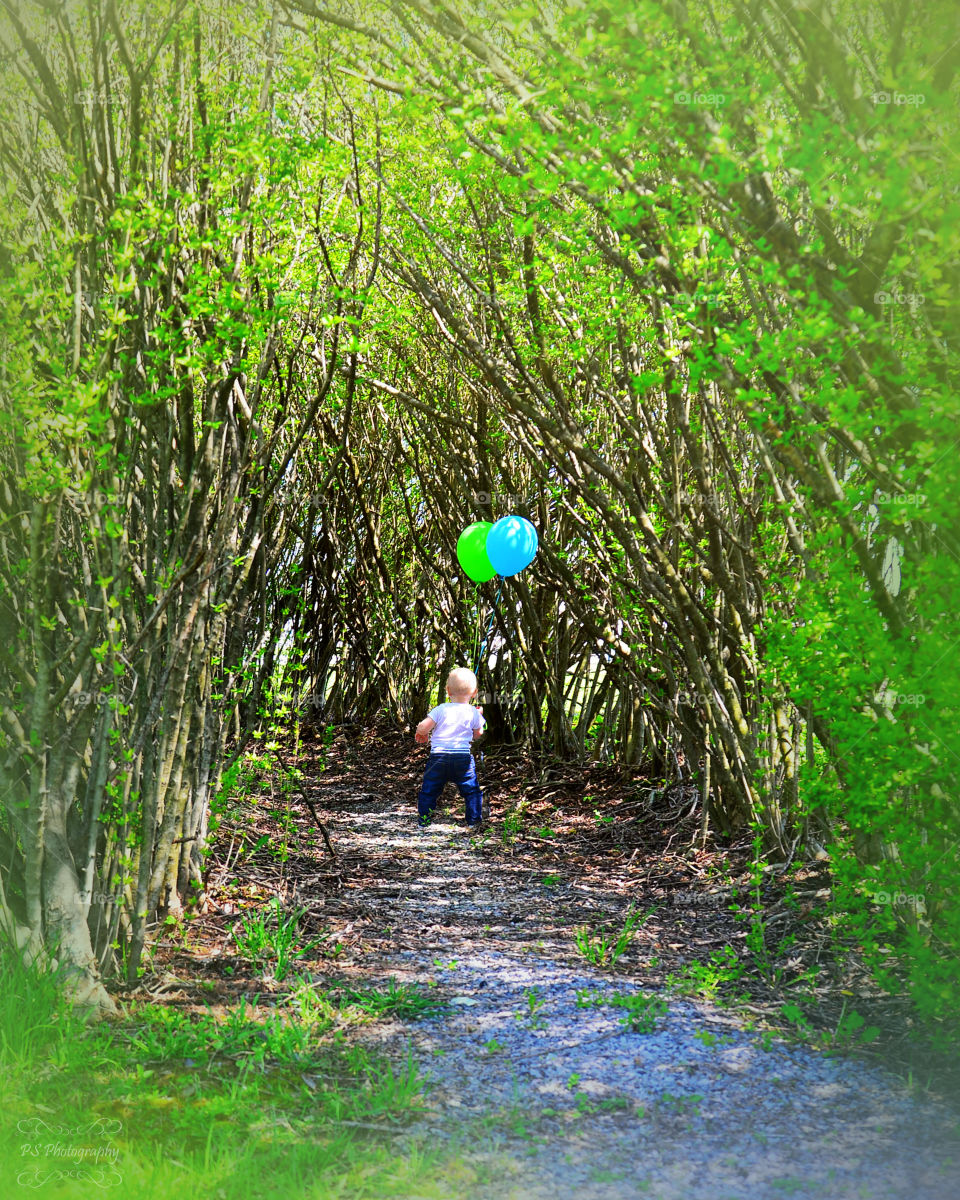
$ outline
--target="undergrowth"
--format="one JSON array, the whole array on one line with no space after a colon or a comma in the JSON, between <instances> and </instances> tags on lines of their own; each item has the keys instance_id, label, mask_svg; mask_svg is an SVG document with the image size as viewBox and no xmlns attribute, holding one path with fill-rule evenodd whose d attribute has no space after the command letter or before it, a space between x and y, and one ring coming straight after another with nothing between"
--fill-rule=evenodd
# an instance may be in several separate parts
<instances>
[{"instance_id":1,"label":"undergrowth","mask_svg":"<svg viewBox=\"0 0 960 1200\"><path fill-rule=\"evenodd\" d=\"M128 1003L118 1016L92 1025L63 999L60 970L38 964L27 965L9 945L0 945L0 1106L6 1116L0 1134L0 1196L19 1194L79 1200L116 1186L142 1200L167 1200L186 1193L216 1200L285 1200L289 1197L348 1200L411 1196L444 1198L465 1168L452 1150L438 1151L412 1140L402 1148L394 1139L424 1107L424 1086L411 1059L397 1066L347 1039L342 1024L389 1014L415 1016L437 1011L433 1001L394 981L384 989L333 989L322 1003L320 990L300 979L280 1009L268 1012L245 1002L221 1015L186 1013L154 1004Z\"/></svg>"}]
</instances>

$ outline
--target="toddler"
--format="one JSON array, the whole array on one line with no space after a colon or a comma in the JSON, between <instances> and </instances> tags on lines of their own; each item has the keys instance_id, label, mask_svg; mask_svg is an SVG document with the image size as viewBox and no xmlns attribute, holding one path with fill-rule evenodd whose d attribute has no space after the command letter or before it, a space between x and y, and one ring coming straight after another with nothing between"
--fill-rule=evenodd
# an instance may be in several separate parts
<instances>
[{"instance_id":1,"label":"toddler","mask_svg":"<svg viewBox=\"0 0 960 1200\"><path fill-rule=\"evenodd\" d=\"M484 721L480 710L469 703L477 694L477 679L473 672L463 667L450 671L446 685L448 701L433 708L415 730L415 739L420 744L432 743L418 799L418 822L421 829L429 825L437 802L446 782L453 781L464 799L467 830L481 826L483 798L477 779L474 760L470 750L471 743L482 736Z\"/></svg>"}]
</instances>

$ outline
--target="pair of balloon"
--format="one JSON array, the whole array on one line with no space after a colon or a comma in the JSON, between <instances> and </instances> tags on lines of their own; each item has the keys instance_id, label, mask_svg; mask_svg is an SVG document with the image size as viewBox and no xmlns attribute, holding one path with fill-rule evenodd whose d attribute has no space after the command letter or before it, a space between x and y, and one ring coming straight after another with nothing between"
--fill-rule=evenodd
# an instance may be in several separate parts
<instances>
[{"instance_id":1,"label":"pair of balloon","mask_svg":"<svg viewBox=\"0 0 960 1200\"><path fill-rule=\"evenodd\" d=\"M457 543L457 558L463 570L472 581L480 583L490 580L496 575L511 576L522 570L532 562L538 548L538 537L535 527L525 518L515 515L508 515L495 522L474 522L461 533Z\"/></svg>"}]
</instances>

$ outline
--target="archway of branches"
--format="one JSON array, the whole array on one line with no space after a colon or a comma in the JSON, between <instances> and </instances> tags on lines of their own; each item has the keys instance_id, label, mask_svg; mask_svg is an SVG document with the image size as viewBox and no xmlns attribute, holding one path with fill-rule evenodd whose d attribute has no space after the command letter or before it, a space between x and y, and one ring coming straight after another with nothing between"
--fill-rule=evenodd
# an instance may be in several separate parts
<instances>
[{"instance_id":1,"label":"archway of branches","mask_svg":"<svg viewBox=\"0 0 960 1200\"><path fill-rule=\"evenodd\" d=\"M920 132L951 138L941 121L957 55L936 62L920 34L908 51L932 98L878 129L863 96L894 64L891 13L866 31L840 2L826 21L804 8L777 4L760 23L746 5L646 5L642 31L632 6L547 6L536 16L498 7L480 16L423 0L323 10L310 3L119 8L92 0L82 5L8 7L3 262L11 301L4 306L3 676L3 914L25 945L59 936L93 997L99 971L137 973L151 925L200 886L211 801L232 756L277 708L327 721L418 719L453 664L477 665L493 737L566 758L608 757L699 786L714 830L754 829L775 858L840 838L855 872L924 873L930 887L949 866L953 729L896 697L934 695L941 719L956 691L947 646L958 550L942 451L954 417L955 314L956 235L928 199L945 186L943 165L914 159ZM465 524L514 512L531 519L542 538L535 569L475 587L456 569L455 540ZM932 37L940 5L912 14ZM951 945L957 922L944 914L938 935ZM863 77L850 83L852 45Z\"/></svg>"}]
</instances>

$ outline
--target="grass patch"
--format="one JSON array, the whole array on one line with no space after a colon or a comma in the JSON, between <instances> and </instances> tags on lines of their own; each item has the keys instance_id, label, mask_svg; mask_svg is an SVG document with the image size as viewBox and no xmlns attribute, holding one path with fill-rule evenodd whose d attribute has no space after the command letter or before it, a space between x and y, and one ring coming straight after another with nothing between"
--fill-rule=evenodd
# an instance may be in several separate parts
<instances>
[{"instance_id":1,"label":"grass patch","mask_svg":"<svg viewBox=\"0 0 960 1200\"><path fill-rule=\"evenodd\" d=\"M245 1002L224 1013L186 1013L149 1004L128 1004L119 1018L90 1025L62 999L59 972L25 964L12 949L0 946L0 1101L6 1118L0 1127L0 1195L29 1194L61 1200L84 1200L111 1187L142 1200L168 1200L186 1193L216 1200L289 1200L290 1195L317 1200L368 1200L415 1195L440 1199L451 1194L451 1180L470 1176L455 1152L431 1148L407 1136L403 1145L397 1140L424 1108L423 1083L411 1058L396 1065L358 1045L348 1045L338 1024L346 1009L368 1021L385 1014L413 1016L426 1011L417 991L395 982L383 989L338 989L317 1012L298 1010L296 999L269 1011Z\"/></svg>"},{"instance_id":2,"label":"grass patch","mask_svg":"<svg viewBox=\"0 0 960 1200\"><path fill-rule=\"evenodd\" d=\"M416 985L401 983L391 978L384 988L343 988L335 990L342 1004L353 1007L368 1016L378 1018L392 1016L412 1020L426 1019L440 1014L446 1006L443 1002Z\"/></svg>"},{"instance_id":3,"label":"grass patch","mask_svg":"<svg viewBox=\"0 0 960 1200\"><path fill-rule=\"evenodd\" d=\"M294 959L302 957L324 940L320 937L302 946L297 946L299 922L305 910L299 909L285 914L279 899L275 898L270 904L248 917L245 913L233 928L233 937L241 956L257 964L273 964L272 973L279 982L286 977Z\"/></svg>"}]
</instances>

